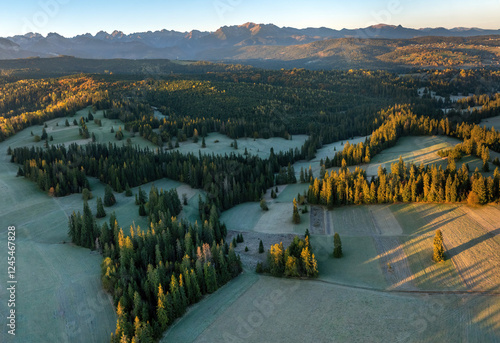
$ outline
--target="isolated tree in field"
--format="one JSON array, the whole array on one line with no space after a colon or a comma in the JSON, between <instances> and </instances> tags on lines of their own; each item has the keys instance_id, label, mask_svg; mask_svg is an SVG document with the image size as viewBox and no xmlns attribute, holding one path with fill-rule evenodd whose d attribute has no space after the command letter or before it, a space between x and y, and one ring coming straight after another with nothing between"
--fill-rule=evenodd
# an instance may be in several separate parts
<instances>
[{"instance_id":1,"label":"isolated tree in field","mask_svg":"<svg viewBox=\"0 0 500 343\"><path fill-rule=\"evenodd\" d=\"M433 258L434 262L440 262L444 260L444 255L443 236L441 230L437 229L436 232L434 239L433 248Z\"/></svg>"},{"instance_id":2,"label":"isolated tree in field","mask_svg":"<svg viewBox=\"0 0 500 343\"><path fill-rule=\"evenodd\" d=\"M335 233L334 236L334 246L333 255L335 258L339 258L342 257L342 245L340 237L338 233Z\"/></svg>"},{"instance_id":3,"label":"isolated tree in field","mask_svg":"<svg viewBox=\"0 0 500 343\"><path fill-rule=\"evenodd\" d=\"M113 192L110 186L108 185L106 185L105 190L104 205L107 207L114 205L116 202Z\"/></svg>"},{"instance_id":4,"label":"isolated tree in field","mask_svg":"<svg viewBox=\"0 0 500 343\"><path fill-rule=\"evenodd\" d=\"M97 197L97 210L96 217L98 218L102 218L106 216L106 213L103 206L102 199L99 197Z\"/></svg>"},{"instance_id":5,"label":"isolated tree in field","mask_svg":"<svg viewBox=\"0 0 500 343\"><path fill-rule=\"evenodd\" d=\"M272 199L276 199L277 197L276 193L275 192L273 188L271 191L271 197Z\"/></svg>"},{"instance_id":6,"label":"isolated tree in field","mask_svg":"<svg viewBox=\"0 0 500 343\"><path fill-rule=\"evenodd\" d=\"M260 240L259 244L259 248L258 252L260 253L264 253L264 248L262 240Z\"/></svg>"},{"instance_id":7,"label":"isolated tree in field","mask_svg":"<svg viewBox=\"0 0 500 343\"><path fill-rule=\"evenodd\" d=\"M261 199L260 204L261 209L264 211L268 211L269 209L265 200L263 199Z\"/></svg>"},{"instance_id":8,"label":"isolated tree in field","mask_svg":"<svg viewBox=\"0 0 500 343\"><path fill-rule=\"evenodd\" d=\"M206 146L205 137L202 137L202 148L206 148Z\"/></svg>"},{"instance_id":9,"label":"isolated tree in field","mask_svg":"<svg viewBox=\"0 0 500 343\"><path fill-rule=\"evenodd\" d=\"M297 203L296 199L294 197L293 204L293 221L295 224L299 224L301 220L300 217L298 210Z\"/></svg>"},{"instance_id":10,"label":"isolated tree in field","mask_svg":"<svg viewBox=\"0 0 500 343\"><path fill-rule=\"evenodd\" d=\"M68 127L70 126L68 119L66 119L65 122L65 126Z\"/></svg>"}]
</instances>

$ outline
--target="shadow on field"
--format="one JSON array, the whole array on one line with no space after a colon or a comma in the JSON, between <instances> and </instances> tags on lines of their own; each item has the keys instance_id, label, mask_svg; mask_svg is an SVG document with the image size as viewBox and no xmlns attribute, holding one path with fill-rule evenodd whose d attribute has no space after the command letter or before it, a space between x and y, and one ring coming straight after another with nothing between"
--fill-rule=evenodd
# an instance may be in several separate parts
<instances>
[{"instance_id":1,"label":"shadow on field","mask_svg":"<svg viewBox=\"0 0 500 343\"><path fill-rule=\"evenodd\" d=\"M495 230L484 233L482 236L475 238L469 241L451 249L447 251L446 252L446 258L450 259L459 254L475 246L476 245L481 243L489 239L493 238L497 235L500 234L500 228Z\"/></svg>"}]
</instances>

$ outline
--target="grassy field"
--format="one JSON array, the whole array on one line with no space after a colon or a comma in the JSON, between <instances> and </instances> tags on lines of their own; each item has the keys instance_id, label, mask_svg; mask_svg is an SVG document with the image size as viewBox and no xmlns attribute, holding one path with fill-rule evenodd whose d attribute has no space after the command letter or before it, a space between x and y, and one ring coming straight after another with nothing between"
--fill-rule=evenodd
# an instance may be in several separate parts
<instances>
[{"instance_id":1,"label":"grassy field","mask_svg":"<svg viewBox=\"0 0 500 343\"><path fill-rule=\"evenodd\" d=\"M148 147L155 150L158 147L136 134L133 137L128 131L123 131L125 137L119 142L111 131L112 126L116 132L121 126L124 130L124 123L119 120L111 120L103 117L103 111L98 111L94 114L94 118L102 120L102 126L99 126L92 121L86 123L90 134L95 133L97 143L116 143L118 146L127 144L127 138L131 138L131 144L143 148ZM66 117L53 119L46 122L47 126L46 131L49 137L53 136L53 141L49 141L49 145L56 145L63 144L68 145L72 143L85 144L91 142L91 139L83 139L79 134L79 126L73 125L73 119L79 121L80 117L86 118L88 114L89 108L78 111L73 117ZM34 142L34 137L30 134L41 136L43 128L43 125L29 127L19 132L15 136L11 137L1 145L6 147L1 151L5 151L9 145L12 148L23 146L33 146L44 147L45 141ZM70 126L66 127L64 121L68 119Z\"/></svg>"},{"instance_id":2,"label":"grassy field","mask_svg":"<svg viewBox=\"0 0 500 343\"><path fill-rule=\"evenodd\" d=\"M179 148L175 149L183 153L193 153L197 156L200 150L202 154L230 155L231 153L240 154L244 154L246 148L248 153L252 155L257 155L262 158L269 158L270 150L273 147L275 152L286 151L297 148L300 149L309 136L303 135L294 135L291 140L286 140L282 138L257 139L247 138L241 138L237 139L238 150L230 146L234 141L234 140L220 133L209 133L205 139L206 147L202 149L202 142L201 137L197 143L195 143L190 139L185 142L181 142Z\"/></svg>"},{"instance_id":3,"label":"grassy field","mask_svg":"<svg viewBox=\"0 0 500 343\"><path fill-rule=\"evenodd\" d=\"M102 292L100 280L100 255L68 244L67 227L68 219L64 210L60 207L59 202L38 191L35 184L23 178L16 178L17 166L9 162L8 157L3 152L0 156L0 188L2 192L0 199L0 214L2 225L0 231L1 243L6 251L7 226L12 225L16 226L16 274L17 284L16 301L17 327L15 339L7 333L5 328L0 331L0 342L89 342L107 341L116 323L116 317L109 297ZM6 288L3 285L0 289L0 299L8 299ZM7 313L7 301L0 301L0 311L3 314ZM4 152L11 141L0 143L0 151ZM6 285L7 273L1 273L0 284Z\"/></svg>"},{"instance_id":4,"label":"grassy field","mask_svg":"<svg viewBox=\"0 0 500 343\"><path fill-rule=\"evenodd\" d=\"M304 234L306 228L309 228L309 214L301 214L301 224L294 224L292 221L292 212L293 206L291 202L287 203L276 203L268 204L269 211L263 211L260 207L259 203L247 203L239 205L223 213L220 219L227 225L228 230L241 231L250 231L266 233L283 234L289 233Z\"/></svg>"},{"instance_id":5,"label":"grassy field","mask_svg":"<svg viewBox=\"0 0 500 343\"><path fill-rule=\"evenodd\" d=\"M496 117L487 118L482 120L479 125L482 127L485 126L488 128L494 127L497 131L498 130L500 129L500 116L496 116Z\"/></svg>"},{"instance_id":6,"label":"grassy field","mask_svg":"<svg viewBox=\"0 0 500 343\"><path fill-rule=\"evenodd\" d=\"M495 341L498 337L498 307L500 303L499 298L484 296L431 295L409 295L370 291L363 289L339 286L318 281L302 281L260 276L257 282L247 286L247 290L235 299L231 298L230 306L223 305L218 312L209 298L196 305L196 317L202 317L201 325L189 318L189 313L168 331L163 341L176 338L183 342L275 342L279 341L300 342L304 341L327 342L478 342ZM488 312L483 312L483 308L489 308ZM207 327L207 321L211 322Z\"/></svg>"},{"instance_id":7,"label":"grassy field","mask_svg":"<svg viewBox=\"0 0 500 343\"><path fill-rule=\"evenodd\" d=\"M366 167L367 175L377 175L377 171L380 165L390 171L390 164L398 162L400 155L405 163L414 163L418 165L422 164L436 164L446 166L447 160L437 155L437 151L444 149L449 149L461 142L457 139L444 136L413 136L411 137L404 137L400 138L395 146L385 150L373 157L371 163Z\"/></svg>"},{"instance_id":8,"label":"grassy field","mask_svg":"<svg viewBox=\"0 0 500 343\"><path fill-rule=\"evenodd\" d=\"M294 163L294 168L296 173L297 179L300 174L300 169L308 170L310 165L312 170L315 177L318 177L321 167L320 162L323 158L323 162L328 156L331 160L337 151L342 151L344 145L347 141L351 144L357 144L366 140L367 136L362 137L356 137L350 140L340 141L325 145L317 151L315 158L309 161L302 160ZM354 170L354 168L351 169Z\"/></svg>"},{"instance_id":9,"label":"grassy field","mask_svg":"<svg viewBox=\"0 0 500 343\"><path fill-rule=\"evenodd\" d=\"M500 277L496 271L496 266L500 265L500 240L497 236L498 232L498 221L500 210L497 206L492 205L477 209L454 205L396 205L392 208L396 217L408 235L403 246L410 261L410 264L418 286L422 289L465 289L481 291L498 291L500 284ZM444 263L434 264L431 260L434 231L439 228L443 233L447 259Z\"/></svg>"}]
</instances>

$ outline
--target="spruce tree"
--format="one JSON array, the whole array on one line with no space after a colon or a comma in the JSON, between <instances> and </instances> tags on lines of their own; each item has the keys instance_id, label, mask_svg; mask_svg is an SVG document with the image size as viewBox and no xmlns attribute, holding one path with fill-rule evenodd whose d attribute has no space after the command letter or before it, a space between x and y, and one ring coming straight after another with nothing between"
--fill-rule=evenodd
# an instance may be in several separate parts
<instances>
[{"instance_id":1,"label":"spruce tree","mask_svg":"<svg viewBox=\"0 0 500 343\"><path fill-rule=\"evenodd\" d=\"M342 245L340 237L338 233L335 233L334 236L334 246L333 255L335 258L339 258L342 257Z\"/></svg>"},{"instance_id":2,"label":"spruce tree","mask_svg":"<svg viewBox=\"0 0 500 343\"><path fill-rule=\"evenodd\" d=\"M106 213L103 206L102 199L99 197L97 197L97 209L96 218L102 218L106 216Z\"/></svg>"},{"instance_id":3,"label":"spruce tree","mask_svg":"<svg viewBox=\"0 0 500 343\"><path fill-rule=\"evenodd\" d=\"M264 248L262 240L260 240L259 244L259 248L258 252L260 253L264 253Z\"/></svg>"},{"instance_id":4,"label":"spruce tree","mask_svg":"<svg viewBox=\"0 0 500 343\"><path fill-rule=\"evenodd\" d=\"M144 204L140 204L139 209L139 215L142 216L146 216L147 214Z\"/></svg>"},{"instance_id":5,"label":"spruce tree","mask_svg":"<svg viewBox=\"0 0 500 343\"><path fill-rule=\"evenodd\" d=\"M106 185L105 190L104 205L107 207L109 207L115 204L116 202L112 189L109 185Z\"/></svg>"},{"instance_id":6,"label":"spruce tree","mask_svg":"<svg viewBox=\"0 0 500 343\"><path fill-rule=\"evenodd\" d=\"M444 255L443 236L441 230L437 229L435 235L433 245L433 261L436 262L440 262L444 260Z\"/></svg>"},{"instance_id":7,"label":"spruce tree","mask_svg":"<svg viewBox=\"0 0 500 343\"><path fill-rule=\"evenodd\" d=\"M132 196L132 192L128 183L127 181L126 185L125 194L127 197L131 197Z\"/></svg>"}]
</instances>

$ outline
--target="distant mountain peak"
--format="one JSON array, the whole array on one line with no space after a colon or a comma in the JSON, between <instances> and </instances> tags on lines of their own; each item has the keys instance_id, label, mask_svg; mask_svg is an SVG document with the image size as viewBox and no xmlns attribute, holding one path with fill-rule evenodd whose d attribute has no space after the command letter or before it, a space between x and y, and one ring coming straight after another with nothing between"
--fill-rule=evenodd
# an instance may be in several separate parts
<instances>
[{"instance_id":1,"label":"distant mountain peak","mask_svg":"<svg viewBox=\"0 0 500 343\"><path fill-rule=\"evenodd\" d=\"M47 38L65 38L59 34L55 32L50 32L49 34L48 32Z\"/></svg>"},{"instance_id":2,"label":"distant mountain peak","mask_svg":"<svg viewBox=\"0 0 500 343\"><path fill-rule=\"evenodd\" d=\"M247 23L240 25L238 25L238 27L243 28L250 29L258 25L259 24L257 24L253 22L247 22Z\"/></svg>"},{"instance_id":3,"label":"distant mountain peak","mask_svg":"<svg viewBox=\"0 0 500 343\"><path fill-rule=\"evenodd\" d=\"M325 27L313 28L280 27L271 23L246 22L240 25L223 26L212 32L195 30L182 32L164 29L126 34L118 29L112 32L100 31L94 35L83 34L69 38L65 38L57 33L50 33L45 37L37 33L30 33L7 38L18 46L17 47L4 40L2 45L4 52L0 51L0 58L39 56L53 56L61 54L87 58L171 58L203 60L240 59L244 56L251 56L259 59L267 54L278 60L282 59L282 47L302 46L318 41L317 47L321 47L327 40L343 38L377 39L413 39L426 36L443 37L460 37L479 36L500 34L500 30L486 30L474 28L432 28L416 29L383 23L364 28L337 30ZM384 44L378 41L365 44ZM261 50L266 52L261 55L256 52ZM13 49L18 49L14 54Z\"/></svg>"},{"instance_id":4,"label":"distant mountain peak","mask_svg":"<svg viewBox=\"0 0 500 343\"><path fill-rule=\"evenodd\" d=\"M398 26L386 24L381 23L379 24L373 25L368 28L379 29L389 28L393 29L403 27L400 25Z\"/></svg>"},{"instance_id":5,"label":"distant mountain peak","mask_svg":"<svg viewBox=\"0 0 500 343\"><path fill-rule=\"evenodd\" d=\"M121 38L126 35L121 31L115 30L111 33L111 36L115 38L117 38L115 37Z\"/></svg>"}]
</instances>

